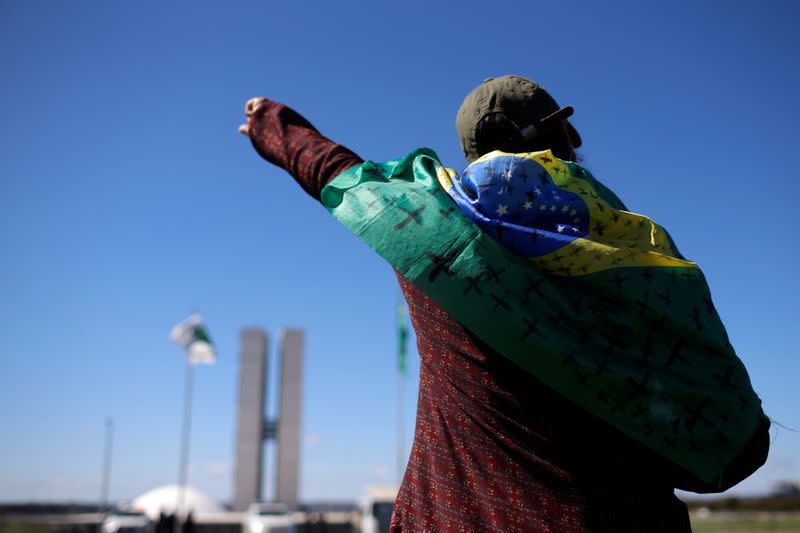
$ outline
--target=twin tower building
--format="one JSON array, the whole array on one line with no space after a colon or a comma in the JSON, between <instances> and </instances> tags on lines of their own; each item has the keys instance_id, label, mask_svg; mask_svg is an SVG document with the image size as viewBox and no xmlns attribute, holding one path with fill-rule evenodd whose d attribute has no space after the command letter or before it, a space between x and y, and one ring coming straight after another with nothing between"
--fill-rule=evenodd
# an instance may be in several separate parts
<instances>
[{"instance_id":1,"label":"twin tower building","mask_svg":"<svg viewBox=\"0 0 800 533\"><path fill-rule=\"evenodd\" d=\"M301 419L303 350L304 337L302 329L284 329L279 335L279 412L277 420L266 420L266 404L268 357L268 337L265 330L258 328L242 329L239 374L239 389L236 433L233 508L237 511L244 511L252 503L262 501L262 485L265 441L275 440L277 449L274 500L294 509L298 502L299 463L301 442L300 425Z\"/></svg>"}]
</instances>

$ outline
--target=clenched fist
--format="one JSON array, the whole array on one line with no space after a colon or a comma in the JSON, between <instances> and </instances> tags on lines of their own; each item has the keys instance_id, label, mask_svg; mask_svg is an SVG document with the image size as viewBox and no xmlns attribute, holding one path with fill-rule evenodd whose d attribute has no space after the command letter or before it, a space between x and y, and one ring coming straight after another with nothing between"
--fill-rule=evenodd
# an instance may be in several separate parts
<instances>
[{"instance_id":1,"label":"clenched fist","mask_svg":"<svg viewBox=\"0 0 800 533\"><path fill-rule=\"evenodd\" d=\"M265 97L254 97L247 101L245 108L245 113L247 117L247 123L239 125L238 132L249 137L250 135L250 129L252 117L257 111L267 100Z\"/></svg>"}]
</instances>

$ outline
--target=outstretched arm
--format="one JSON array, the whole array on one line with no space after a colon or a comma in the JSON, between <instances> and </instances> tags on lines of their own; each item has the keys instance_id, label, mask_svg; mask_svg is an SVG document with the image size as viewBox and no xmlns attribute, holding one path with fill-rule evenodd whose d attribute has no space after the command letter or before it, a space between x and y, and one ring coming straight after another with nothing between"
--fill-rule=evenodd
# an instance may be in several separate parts
<instances>
[{"instance_id":1,"label":"outstretched arm","mask_svg":"<svg viewBox=\"0 0 800 533\"><path fill-rule=\"evenodd\" d=\"M364 161L359 156L344 146L336 143L324 136L308 121L294 110L280 103L264 98L253 98L247 102L245 109L248 122L239 127L239 131L250 138L255 149L264 159L288 171L309 195L318 200L323 187L337 175L347 169Z\"/></svg>"}]
</instances>

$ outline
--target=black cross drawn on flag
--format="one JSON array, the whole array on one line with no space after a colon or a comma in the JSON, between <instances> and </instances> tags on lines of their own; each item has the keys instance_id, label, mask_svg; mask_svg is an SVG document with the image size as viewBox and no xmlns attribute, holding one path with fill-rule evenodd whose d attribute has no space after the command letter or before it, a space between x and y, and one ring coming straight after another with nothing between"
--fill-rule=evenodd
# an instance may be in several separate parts
<instances>
[{"instance_id":1,"label":"black cross drawn on flag","mask_svg":"<svg viewBox=\"0 0 800 533\"><path fill-rule=\"evenodd\" d=\"M731 383L731 379L734 368L733 366L729 366L726 370L724 374L712 374L712 376L715 380L719 382L722 391L726 392L730 390L739 390L739 387Z\"/></svg>"},{"instance_id":2,"label":"black cross drawn on flag","mask_svg":"<svg viewBox=\"0 0 800 533\"><path fill-rule=\"evenodd\" d=\"M709 419L702 414L703 409L707 406L711 399L707 397L699 402L696 407L692 408L684 405L686 412L690 415L686 421L686 426L690 433L691 433L698 422L702 422L705 427L713 427L713 425Z\"/></svg>"},{"instance_id":3,"label":"black cross drawn on flag","mask_svg":"<svg viewBox=\"0 0 800 533\"><path fill-rule=\"evenodd\" d=\"M521 299L522 305L527 305L531 292L534 292L541 298L545 297L539 288L544 281L544 278L540 278L535 281L529 278L527 280L527 286L522 295Z\"/></svg>"},{"instance_id":4,"label":"black cross drawn on flag","mask_svg":"<svg viewBox=\"0 0 800 533\"><path fill-rule=\"evenodd\" d=\"M453 261L459 254L459 250L450 250L446 255L439 255L429 252L425 253L435 266L428 276L428 281L433 283L440 273L444 273L448 276L452 275L450 268Z\"/></svg>"},{"instance_id":5,"label":"black cross drawn on flag","mask_svg":"<svg viewBox=\"0 0 800 533\"><path fill-rule=\"evenodd\" d=\"M542 337L543 336L542 332L538 328L539 317L531 321L526 318L523 318L524 322L526 323L527 327L526 331L522 334L521 340L525 340L532 334Z\"/></svg>"},{"instance_id":6,"label":"black cross drawn on flag","mask_svg":"<svg viewBox=\"0 0 800 533\"><path fill-rule=\"evenodd\" d=\"M506 271L503 269L495 270L491 265L487 265L488 277L487 281L494 281L503 288L503 284L499 276L502 273Z\"/></svg>"},{"instance_id":7,"label":"black cross drawn on flag","mask_svg":"<svg viewBox=\"0 0 800 533\"><path fill-rule=\"evenodd\" d=\"M506 301L506 297L510 294L510 290L506 289L503 295L499 296L494 294L490 294L491 298L496 302L494 306L493 311L497 311L498 307L502 307L506 312L511 312L512 308Z\"/></svg>"},{"instance_id":8,"label":"black cross drawn on flag","mask_svg":"<svg viewBox=\"0 0 800 533\"><path fill-rule=\"evenodd\" d=\"M455 207L452 207L446 210L440 208L439 211L440 215L444 218L449 218L450 216L456 209Z\"/></svg>"},{"instance_id":9,"label":"black cross drawn on flag","mask_svg":"<svg viewBox=\"0 0 800 533\"><path fill-rule=\"evenodd\" d=\"M483 275L479 273L478 277L466 276L465 275L468 285L462 294L466 295L473 290L479 294L483 294L479 287L479 283L482 276Z\"/></svg>"},{"instance_id":10,"label":"black cross drawn on flag","mask_svg":"<svg viewBox=\"0 0 800 533\"><path fill-rule=\"evenodd\" d=\"M395 225L393 229L398 230L404 229L407 225L413 221L418 225L422 225L420 214L424 211L427 206L423 205L413 211L411 209L399 206L397 207L407 214L407 218Z\"/></svg>"},{"instance_id":11,"label":"black cross drawn on flag","mask_svg":"<svg viewBox=\"0 0 800 533\"><path fill-rule=\"evenodd\" d=\"M685 343L681 340L678 340L671 350L670 355L668 359L665 364L666 367L671 368L673 363L677 360L687 366L691 366L689 360L685 357L681 355L681 352Z\"/></svg>"},{"instance_id":12,"label":"black cross drawn on flag","mask_svg":"<svg viewBox=\"0 0 800 533\"><path fill-rule=\"evenodd\" d=\"M690 314L689 315L690 319L694 322L695 326L698 331L703 331L703 324L700 317L697 306L693 306Z\"/></svg>"}]
</instances>

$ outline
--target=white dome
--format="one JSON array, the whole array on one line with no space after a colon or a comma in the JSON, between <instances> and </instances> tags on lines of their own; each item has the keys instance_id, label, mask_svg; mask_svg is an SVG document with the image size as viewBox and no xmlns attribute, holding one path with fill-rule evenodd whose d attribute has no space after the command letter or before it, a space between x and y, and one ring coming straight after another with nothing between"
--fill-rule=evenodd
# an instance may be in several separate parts
<instances>
[{"instance_id":1,"label":"white dome","mask_svg":"<svg viewBox=\"0 0 800 533\"><path fill-rule=\"evenodd\" d=\"M151 520L157 520L161 512L168 514L175 513L178 501L180 487L176 485L166 485L149 491L135 498L131 503L132 508L148 515ZM209 513L224 512L223 507L208 495L192 487L183 487L182 505L178 514L183 515L187 512L191 512L195 515Z\"/></svg>"}]
</instances>

